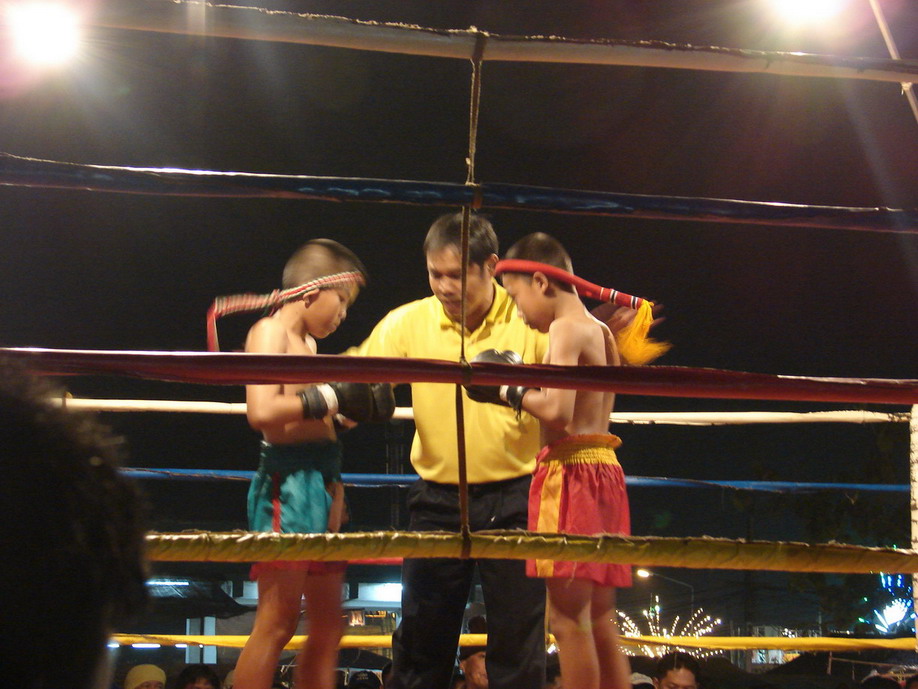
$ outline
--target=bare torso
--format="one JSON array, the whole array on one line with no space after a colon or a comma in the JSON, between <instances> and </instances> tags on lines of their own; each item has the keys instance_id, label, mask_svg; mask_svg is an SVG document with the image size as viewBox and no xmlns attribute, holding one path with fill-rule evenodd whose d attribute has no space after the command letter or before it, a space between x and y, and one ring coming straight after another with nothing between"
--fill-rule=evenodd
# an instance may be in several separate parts
<instances>
[{"instance_id":1,"label":"bare torso","mask_svg":"<svg viewBox=\"0 0 918 689\"><path fill-rule=\"evenodd\" d=\"M607 326L593 317L584 309L581 313L565 316L554 321L549 331L549 349L543 363L585 366L601 366L620 365L620 360L614 338ZM542 424L542 445L551 443L568 435L593 434L608 434L609 417L614 404L614 392L576 391L575 395L573 417L563 430ZM560 361L553 351L552 334L556 336L563 334L567 342L577 342L577 350L572 353L569 345L564 359Z\"/></svg>"},{"instance_id":2,"label":"bare torso","mask_svg":"<svg viewBox=\"0 0 918 689\"><path fill-rule=\"evenodd\" d=\"M316 355L315 339L308 335L302 337L287 329L279 319L268 317L255 324L250 332L246 342L246 351L281 354ZM299 419L261 426L261 430L265 441L274 444L293 444L318 441L333 440L337 437L331 419L307 420ZM269 385L247 386L247 402L250 408L254 404L272 405L276 397L281 396L294 399L297 392L307 386L300 384L284 384L280 385Z\"/></svg>"}]
</instances>

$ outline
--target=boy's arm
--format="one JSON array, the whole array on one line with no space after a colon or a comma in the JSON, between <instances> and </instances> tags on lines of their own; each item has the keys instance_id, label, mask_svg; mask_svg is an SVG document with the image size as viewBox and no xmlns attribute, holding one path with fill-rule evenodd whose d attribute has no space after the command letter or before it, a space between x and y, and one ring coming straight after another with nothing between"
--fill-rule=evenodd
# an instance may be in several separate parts
<instances>
[{"instance_id":1,"label":"boy's arm","mask_svg":"<svg viewBox=\"0 0 918 689\"><path fill-rule=\"evenodd\" d=\"M374 422L378 423L387 421L393 415L395 403L390 385L381 383L372 384L364 383L340 382L298 386L275 384L246 386L247 415L250 426L260 431L289 423L317 420L338 414L358 423ZM283 325L274 320L265 318L258 322L250 331L246 343L246 352L283 354L288 352L288 335ZM316 354L315 343L311 338L306 338L305 343L309 354Z\"/></svg>"},{"instance_id":2,"label":"boy's arm","mask_svg":"<svg viewBox=\"0 0 918 689\"><path fill-rule=\"evenodd\" d=\"M283 384L270 384L266 385L246 385L247 417L250 425L258 431L288 423L303 421L303 406L299 398L294 394L285 394ZM288 335L283 325L274 320L265 318L255 324L249 332L246 342L245 352L283 354L288 352ZM314 344L307 339L307 347L315 354Z\"/></svg>"},{"instance_id":3,"label":"boy's arm","mask_svg":"<svg viewBox=\"0 0 918 689\"><path fill-rule=\"evenodd\" d=\"M545 425L562 430L570 424L573 419L577 390L550 388L529 388L522 396L522 408L537 418ZM577 326L562 319L553 322L549 330L549 359L546 363L554 365L578 365L583 345Z\"/></svg>"},{"instance_id":4,"label":"boy's arm","mask_svg":"<svg viewBox=\"0 0 918 689\"><path fill-rule=\"evenodd\" d=\"M542 389L513 385L495 386L494 385L465 385L468 396L472 401L510 406L518 412L522 409L530 413L547 426L563 429L572 421L577 391L551 388ZM557 319L549 328L549 359L546 363L562 365L578 365L581 353L583 334L575 324ZM474 357L471 363L523 364L520 354L510 351L485 350Z\"/></svg>"}]
</instances>

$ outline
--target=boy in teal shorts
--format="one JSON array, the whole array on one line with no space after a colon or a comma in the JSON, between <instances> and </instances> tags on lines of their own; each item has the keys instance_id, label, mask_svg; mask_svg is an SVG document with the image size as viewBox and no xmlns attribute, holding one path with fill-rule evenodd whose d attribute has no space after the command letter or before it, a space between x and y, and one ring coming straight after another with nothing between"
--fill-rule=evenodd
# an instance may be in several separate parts
<instances>
[{"instance_id":1,"label":"boy in teal shorts","mask_svg":"<svg viewBox=\"0 0 918 689\"><path fill-rule=\"evenodd\" d=\"M332 420L343 417L359 423L388 420L395 409L391 388L388 384L335 383L318 385L276 384L246 386L247 416L250 425L263 434L260 464L248 493L249 529L284 533L339 531L345 519L341 466L341 449ZM235 668L236 689L270 689L280 654L298 628L301 600L305 595L309 634L298 661L294 682L300 689L308 676L311 688L332 689L342 627L340 602L345 562L261 562L252 567L252 576L258 581L259 600L253 629ZM284 269L283 290L268 297L276 310L260 320L249 330L244 351L258 353L316 355L316 341L336 331L365 281L365 271L359 259L341 244L324 238L309 241L292 256ZM259 297L246 295L217 299L210 323L214 337L216 316L260 308Z\"/></svg>"}]
</instances>

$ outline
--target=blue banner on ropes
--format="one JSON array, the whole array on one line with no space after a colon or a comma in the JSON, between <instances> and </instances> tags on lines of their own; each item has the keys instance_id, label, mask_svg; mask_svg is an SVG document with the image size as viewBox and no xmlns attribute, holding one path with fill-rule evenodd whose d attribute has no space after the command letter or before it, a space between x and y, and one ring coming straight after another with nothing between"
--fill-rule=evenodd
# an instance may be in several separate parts
<instances>
[{"instance_id":1,"label":"blue banner on ropes","mask_svg":"<svg viewBox=\"0 0 918 689\"><path fill-rule=\"evenodd\" d=\"M0 185L21 187L69 189L155 195L242 198L280 198L337 201L385 202L415 205L453 206L470 205L476 208L499 209L524 209L564 213L666 220L681 220L909 233L918 233L918 209L819 206L757 201L629 194L485 183L471 185L440 182L263 174L163 168L147 168L89 165L28 158L0 152Z\"/></svg>"}]
</instances>

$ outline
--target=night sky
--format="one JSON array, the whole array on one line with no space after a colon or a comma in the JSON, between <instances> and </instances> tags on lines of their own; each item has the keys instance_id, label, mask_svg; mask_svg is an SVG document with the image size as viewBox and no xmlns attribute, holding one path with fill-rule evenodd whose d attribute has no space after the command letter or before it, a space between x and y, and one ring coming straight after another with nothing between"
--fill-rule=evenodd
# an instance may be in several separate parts
<instances>
[{"instance_id":1,"label":"night sky","mask_svg":"<svg viewBox=\"0 0 918 689\"><path fill-rule=\"evenodd\" d=\"M94 29L83 59L29 87L13 86L7 62L0 60L0 152L76 163L458 182L465 181L470 65L463 61L306 46ZM660 69L485 62L476 170L479 181L603 191L832 205L918 208L918 127L897 84ZM337 333L320 344L320 352L334 353L359 342L391 307L429 294L420 246L429 223L448 208L293 200L198 199L0 187L0 345L90 349L201 350L205 347L204 315L214 296L277 288L285 259L309 237L333 237L364 259L372 280ZM656 334L675 345L660 363L792 375L918 378L918 241L914 235L762 226L589 217L505 210L490 213L504 249L529 232L546 231L566 244L578 275L664 304L666 319ZM766 1L658 0L651 2L341 2L262 3L275 8L449 28L474 26L497 33L656 40L728 47L887 57L866 0L852 0L833 23L791 29L768 13ZM907 483L907 442L905 428L822 426L709 429L623 428L622 462L628 474L712 479ZM631 495L635 534L804 539L799 511L804 495L782 503L712 490L634 489ZM104 419L128 440L131 466L254 469L257 438L240 417L108 414ZM147 482L157 530L244 528L244 484ZM81 376L66 382L75 396L242 400L242 390ZM739 623L751 602L744 574L669 570L695 587L696 604ZM755 621L815 616L809 599L788 599L782 578L756 575ZM712 410L845 408L800 404L619 397L620 410ZM384 472L386 446L379 428L355 430L345 437L347 471ZM910 0L883 0L902 58L918 60L918 4ZM351 490L356 529L392 527L389 490ZM223 349L238 349L253 319L241 315L220 321ZM907 533L907 498L859 498L873 509L901 516L903 539ZM648 584L642 581L621 600L636 609L647 602ZM686 587L659 588L665 599L687 607Z\"/></svg>"}]
</instances>

